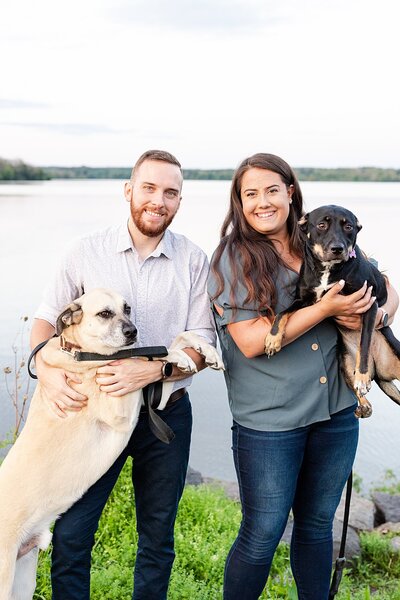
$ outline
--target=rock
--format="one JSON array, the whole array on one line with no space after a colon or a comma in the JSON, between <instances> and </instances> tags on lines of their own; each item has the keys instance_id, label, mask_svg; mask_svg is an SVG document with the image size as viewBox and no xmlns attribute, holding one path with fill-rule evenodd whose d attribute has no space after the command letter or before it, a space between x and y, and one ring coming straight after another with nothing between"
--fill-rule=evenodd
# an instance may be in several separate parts
<instances>
[{"instance_id":1,"label":"rock","mask_svg":"<svg viewBox=\"0 0 400 600\"><path fill-rule=\"evenodd\" d=\"M400 523L385 522L374 529L376 531L383 534L392 533L400 533Z\"/></svg>"},{"instance_id":2,"label":"rock","mask_svg":"<svg viewBox=\"0 0 400 600\"><path fill-rule=\"evenodd\" d=\"M345 556L347 561L351 562L355 557L360 556L361 552L361 548L360 544L359 537L355 529L349 525L347 531L345 550ZM335 517L333 525L333 561L335 561L339 554L342 532L343 526L343 522Z\"/></svg>"},{"instance_id":3,"label":"rock","mask_svg":"<svg viewBox=\"0 0 400 600\"><path fill-rule=\"evenodd\" d=\"M376 526L389 521L395 523L400 521L400 495L393 495L381 492L375 492L371 495L376 508L375 517L375 526Z\"/></svg>"},{"instance_id":4,"label":"rock","mask_svg":"<svg viewBox=\"0 0 400 600\"><path fill-rule=\"evenodd\" d=\"M397 553L400 553L400 537L398 536L395 537L390 540L390 542L391 550Z\"/></svg>"},{"instance_id":5,"label":"rock","mask_svg":"<svg viewBox=\"0 0 400 600\"><path fill-rule=\"evenodd\" d=\"M357 531L372 530L374 526L374 518L375 510L374 503L370 500L363 497L358 494L353 490L352 492L349 519L349 525ZM346 488L344 489L340 503L336 512L336 518L343 523L345 502Z\"/></svg>"},{"instance_id":6,"label":"rock","mask_svg":"<svg viewBox=\"0 0 400 600\"><path fill-rule=\"evenodd\" d=\"M237 482L225 481L212 478L204 477L202 481L206 484L209 484L223 489L226 495L231 499L235 501L240 501L240 497L239 490Z\"/></svg>"},{"instance_id":7,"label":"rock","mask_svg":"<svg viewBox=\"0 0 400 600\"><path fill-rule=\"evenodd\" d=\"M187 471L185 485L199 485L203 483L203 478L200 472L196 470L193 469L189 466Z\"/></svg>"}]
</instances>

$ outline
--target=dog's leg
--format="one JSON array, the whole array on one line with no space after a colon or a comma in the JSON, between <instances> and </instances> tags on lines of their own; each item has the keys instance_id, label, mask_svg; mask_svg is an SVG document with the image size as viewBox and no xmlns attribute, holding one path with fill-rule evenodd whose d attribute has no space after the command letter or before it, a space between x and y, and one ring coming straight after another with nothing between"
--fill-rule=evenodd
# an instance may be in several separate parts
<instances>
[{"instance_id":1,"label":"dog's leg","mask_svg":"<svg viewBox=\"0 0 400 600\"><path fill-rule=\"evenodd\" d=\"M16 563L17 552L17 548L14 549L10 548L10 543L9 539L2 539L0 542L1 549L0 562L0 600L9 600L15 598L12 594Z\"/></svg>"},{"instance_id":2,"label":"dog's leg","mask_svg":"<svg viewBox=\"0 0 400 600\"><path fill-rule=\"evenodd\" d=\"M371 387L371 374L369 370L369 357L372 337L374 330L376 317L378 306L376 301L372 306L363 316L362 328L359 348L357 352L356 361L356 365L354 383L354 387L358 395L365 396Z\"/></svg>"},{"instance_id":3,"label":"dog's leg","mask_svg":"<svg viewBox=\"0 0 400 600\"><path fill-rule=\"evenodd\" d=\"M16 561L14 584L12 590L11 600L32 600L36 585L36 577L38 554L39 549L36 547Z\"/></svg>"},{"instance_id":4,"label":"dog's leg","mask_svg":"<svg viewBox=\"0 0 400 600\"><path fill-rule=\"evenodd\" d=\"M289 319L290 315L289 313L281 313L276 316L274 320L270 331L267 335L265 339L264 346L265 353L269 358L281 350L283 338L287 323Z\"/></svg>"},{"instance_id":5,"label":"dog's leg","mask_svg":"<svg viewBox=\"0 0 400 600\"><path fill-rule=\"evenodd\" d=\"M358 400L358 405L354 413L357 418L367 418L371 416L372 414L372 407L370 403L365 396L361 395L356 392L356 393Z\"/></svg>"}]
</instances>

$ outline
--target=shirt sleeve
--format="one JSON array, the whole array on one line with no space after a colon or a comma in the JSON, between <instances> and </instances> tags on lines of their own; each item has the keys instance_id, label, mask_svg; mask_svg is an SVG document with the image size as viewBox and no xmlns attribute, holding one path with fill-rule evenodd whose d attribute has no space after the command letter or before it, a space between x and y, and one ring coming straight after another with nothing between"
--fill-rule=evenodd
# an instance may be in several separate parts
<instances>
[{"instance_id":1,"label":"shirt sleeve","mask_svg":"<svg viewBox=\"0 0 400 600\"><path fill-rule=\"evenodd\" d=\"M223 279L224 289L215 297L218 287L218 283L215 275L211 270L208 282L208 289L214 316L218 321L220 325L225 325L236 322L253 319L258 317L260 313L254 305L254 303L245 302L247 294L247 290L243 283L239 280L235 286L234 295L234 307L232 300L232 274L229 259L225 250L220 258L219 268ZM223 313L222 317L215 309L214 302L223 309Z\"/></svg>"},{"instance_id":2,"label":"shirt sleeve","mask_svg":"<svg viewBox=\"0 0 400 600\"><path fill-rule=\"evenodd\" d=\"M191 286L188 315L186 329L188 331L193 331L206 339L209 343L215 347L216 343L216 334L209 302L207 291L207 279L209 271L209 264L206 254L201 251L192 257L191 266Z\"/></svg>"},{"instance_id":3,"label":"shirt sleeve","mask_svg":"<svg viewBox=\"0 0 400 600\"><path fill-rule=\"evenodd\" d=\"M66 306L84 293L83 279L80 267L84 253L83 242L80 240L73 243L62 258L57 268L54 276L45 289L40 305L34 315L34 318L45 320L54 326L59 315Z\"/></svg>"}]
</instances>

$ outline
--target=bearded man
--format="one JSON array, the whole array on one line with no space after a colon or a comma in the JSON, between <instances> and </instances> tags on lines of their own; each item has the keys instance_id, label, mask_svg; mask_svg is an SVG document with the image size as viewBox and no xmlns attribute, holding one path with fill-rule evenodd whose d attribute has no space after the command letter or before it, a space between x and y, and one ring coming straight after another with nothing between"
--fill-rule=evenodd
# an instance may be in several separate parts
<instances>
[{"instance_id":1,"label":"bearded man","mask_svg":"<svg viewBox=\"0 0 400 600\"><path fill-rule=\"evenodd\" d=\"M127 223L86 236L75 243L67 253L54 279L46 289L43 300L36 313L31 338L32 348L53 335L57 317L65 306L86 292L99 287L112 288L123 296L131 307L131 318L138 331L137 346L169 346L174 338L183 331L193 331L215 346L215 336L206 290L208 263L205 253L185 237L171 232L168 228L180 206L183 177L180 163L168 152L152 150L144 153L133 167L130 181L125 184L125 197L130 205L130 215ZM52 570L53 600L89 600L91 551L100 515L127 457L132 456L132 480L134 485L138 544L134 575L133 600L166 600L170 574L174 558L174 525L179 501L183 490L188 462L192 422L191 406L186 388L191 380L175 367L166 369L164 362L122 359L98 369L98 382L101 389L113 396L121 396L167 377L176 384L162 417L176 435L168 446L151 432L146 412L142 409L138 423L126 448L108 472L68 511L56 522L53 535ZM69 411L81 411L88 399L69 386L69 382L81 383L75 374L46 366L38 353L36 360L37 375L47 395L49 406L59 418L68 418ZM186 349L200 371L205 365L202 357L193 350Z\"/></svg>"}]
</instances>

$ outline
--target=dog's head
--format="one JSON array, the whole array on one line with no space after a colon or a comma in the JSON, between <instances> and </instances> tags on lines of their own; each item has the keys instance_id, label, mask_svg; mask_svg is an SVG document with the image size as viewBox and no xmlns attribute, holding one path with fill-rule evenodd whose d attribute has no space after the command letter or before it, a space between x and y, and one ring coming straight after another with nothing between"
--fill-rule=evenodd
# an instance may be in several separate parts
<instances>
[{"instance_id":1,"label":"dog's head","mask_svg":"<svg viewBox=\"0 0 400 600\"><path fill-rule=\"evenodd\" d=\"M329 205L320 207L304 215L298 223L301 230L305 235L307 244L316 258L322 262L346 262L352 255L356 242L357 235L362 227L355 215L350 211L342 207L333 205Z\"/></svg>"},{"instance_id":2,"label":"dog's head","mask_svg":"<svg viewBox=\"0 0 400 600\"><path fill-rule=\"evenodd\" d=\"M83 295L65 308L58 318L56 325L56 334L64 336L66 340L78 346L85 351L106 354L112 354L117 349L131 345L136 341L137 330L130 320L130 308L120 294L107 289L95 289Z\"/></svg>"}]
</instances>

